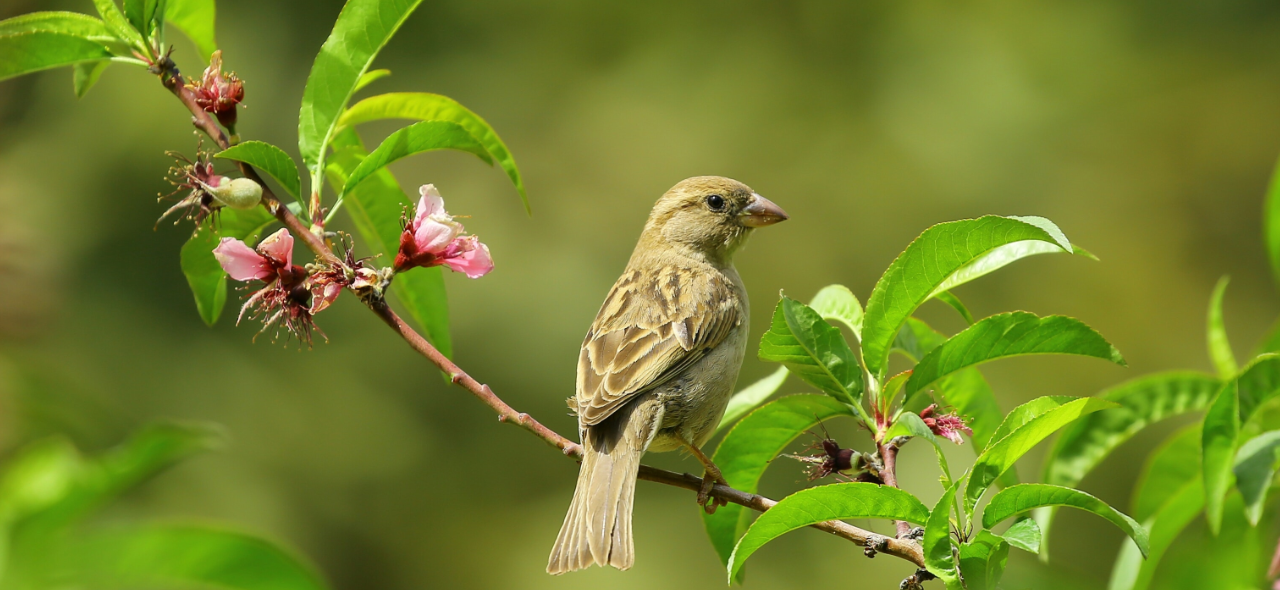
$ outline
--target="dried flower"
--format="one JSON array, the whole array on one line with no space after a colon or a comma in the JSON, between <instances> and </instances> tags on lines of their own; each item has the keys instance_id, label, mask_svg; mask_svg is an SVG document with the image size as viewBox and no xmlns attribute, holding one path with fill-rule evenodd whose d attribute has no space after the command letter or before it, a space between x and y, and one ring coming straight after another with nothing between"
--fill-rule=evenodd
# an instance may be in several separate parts
<instances>
[{"instance_id":1,"label":"dried flower","mask_svg":"<svg viewBox=\"0 0 1280 590\"><path fill-rule=\"evenodd\" d=\"M310 311L313 315L331 305L345 288L350 288L362 298L369 296L381 297L383 290L389 283L394 272L390 269L379 269L368 264L371 258L356 259L353 253L353 244L346 234L339 233L344 262L340 264L331 264L323 262L306 266L309 273L307 285L312 294L312 305Z\"/></svg>"},{"instance_id":2,"label":"dried flower","mask_svg":"<svg viewBox=\"0 0 1280 590\"><path fill-rule=\"evenodd\" d=\"M307 285L307 271L292 263L293 238L285 228L263 240L256 248L251 248L241 241L233 238L223 238L213 252L223 269L232 279L244 282L257 280L266 283L248 298L241 309L237 323L249 312L252 318L262 320L263 327L259 334L276 324L282 326L290 333L310 346L312 329L319 331L314 325L311 308L312 294Z\"/></svg>"},{"instance_id":3,"label":"dried flower","mask_svg":"<svg viewBox=\"0 0 1280 590\"><path fill-rule=\"evenodd\" d=\"M244 96L243 82L233 73L223 74L221 50L213 51L209 64L199 82L191 81L187 85L194 95L196 104L205 111L214 114L225 127L232 130L236 122L236 105L242 101Z\"/></svg>"},{"instance_id":4,"label":"dried flower","mask_svg":"<svg viewBox=\"0 0 1280 590\"><path fill-rule=\"evenodd\" d=\"M825 429L825 425L820 422L820 426L823 430L823 436L809 432L819 440L805 449L815 451L821 449L821 453L806 456L788 455L783 455L810 464L807 474L810 481L819 479L834 474L839 478L849 480L848 475L844 472L853 471L865 471L868 465L865 456L852 449L841 448L837 442L831 438Z\"/></svg>"},{"instance_id":5,"label":"dried flower","mask_svg":"<svg viewBox=\"0 0 1280 590\"><path fill-rule=\"evenodd\" d=\"M944 437L959 445L964 444L959 432L972 436L973 432L964 419L954 413L943 414L935 416L937 404L932 404L920 412L919 416L935 435Z\"/></svg>"},{"instance_id":6,"label":"dried flower","mask_svg":"<svg viewBox=\"0 0 1280 590\"><path fill-rule=\"evenodd\" d=\"M464 227L445 211L443 199L434 185L428 184L420 188L421 197L413 220L405 224L394 266L397 273L416 267L446 266L471 278L478 278L493 270L493 263L488 247L475 236L463 236Z\"/></svg>"}]
</instances>

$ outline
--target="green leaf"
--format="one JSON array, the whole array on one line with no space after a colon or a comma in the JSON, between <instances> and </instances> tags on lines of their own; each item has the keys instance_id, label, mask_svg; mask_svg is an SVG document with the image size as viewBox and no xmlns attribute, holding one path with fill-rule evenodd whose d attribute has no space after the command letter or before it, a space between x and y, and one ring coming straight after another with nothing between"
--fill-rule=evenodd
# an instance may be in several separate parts
<instances>
[{"instance_id":1,"label":"green leaf","mask_svg":"<svg viewBox=\"0 0 1280 590\"><path fill-rule=\"evenodd\" d=\"M1212 532L1216 535L1219 530L1222 519L1223 501L1229 486L1237 439L1240 427L1238 381L1230 381L1223 387L1207 413L1203 423L1202 440L1202 475L1205 489L1206 519Z\"/></svg>"},{"instance_id":2,"label":"green leaf","mask_svg":"<svg viewBox=\"0 0 1280 590\"><path fill-rule=\"evenodd\" d=\"M322 175L326 173L325 158L326 152L336 132L337 122L362 77L377 54L422 0L348 0L337 19L331 33L317 56L307 80L299 115L299 147L304 162L312 174L312 192L319 191Z\"/></svg>"},{"instance_id":3,"label":"green leaf","mask_svg":"<svg viewBox=\"0 0 1280 590\"><path fill-rule=\"evenodd\" d=\"M1042 532L1034 519L1025 518L1016 522L1003 533L999 535L1012 546L1034 554L1039 554L1042 538Z\"/></svg>"},{"instance_id":4,"label":"green leaf","mask_svg":"<svg viewBox=\"0 0 1280 590\"><path fill-rule=\"evenodd\" d=\"M1032 420L1050 411L1072 402L1078 401L1083 398L1068 396L1044 396L1024 403L1016 407L1007 414L992 434L991 441L984 449L988 448L994 443L1006 437L1012 432L1025 425Z\"/></svg>"},{"instance_id":5,"label":"green leaf","mask_svg":"<svg viewBox=\"0 0 1280 590\"><path fill-rule=\"evenodd\" d=\"M452 122L440 121L424 121L402 128L389 136L352 171L341 191L341 196L345 196L348 192L378 170L399 159L422 152L441 149L454 149L471 153L490 163L491 159L487 152L470 134L466 129Z\"/></svg>"},{"instance_id":6,"label":"green leaf","mask_svg":"<svg viewBox=\"0 0 1280 590\"><path fill-rule=\"evenodd\" d=\"M960 568L966 587L972 590L996 590L1006 565L1009 551L1009 544L1002 538L986 530L979 532L973 540L960 546Z\"/></svg>"},{"instance_id":7,"label":"green leaf","mask_svg":"<svg viewBox=\"0 0 1280 590\"><path fill-rule=\"evenodd\" d=\"M1117 447L1151 424L1171 417L1205 409L1222 386L1222 382L1207 374L1187 371L1177 371L1151 375L1132 380L1101 392L1097 397L1120 404L1118 408L1112 411L1091 415L1066 428L1045 461L1043 482L1072 488L1080 483L1084 477Z\"/></svg>"},{"instance_id":8,"label":"green leaf","mask_svg":"<svg viewBox=\"0 0 1280 590\"><path fill-rule=\"evenodd\" d=\"M1224 498L1230 486L1233 467L1241 426L1251 420L1261 407L1280 395L1280 356L1268 354L1255 358L1235 379L1224 386L1205 418L1202 436L1202 468L1205 491L1206 518L1212 532L1217 533L1221 523Z\"/></svg>"},{"instance_id":9,"label":"green leaf","mask_svg":"<svg viewBox=\"0 0 1280 590\"><path fill-rule=\"evenodd\" d=\"M1091 495L1079 490L1046 484L1020 484L1002 490L994 496L984 510L982 522L984 527L989 529L1006 519L1036 508L1051 506L1068 506L1091 512L1111 522L1127 534L1138 546L1145 556L1149 550L1148 535L1146 530L1131 518Z\"/></svg>"},{"instance_id":10,"label":"green leaf","mask_svg":"<svg viewBox=\"0 0 1280 590\"><path fill-rule=\"evenodd\" d=\"M1280 431L1268 431L1242 444L1236 456L1233 471L1245 504L1245 513L1251 525L1257 526L1261 518L1265 500L1277 470L1277 463L1280 459Z\"/></svg>"},{"instance_id":11,"label":"green leaf","mask_svg":"<svg viewBox=\"0 0 1280 590\"><path fill-rule=\"evenodd\" d=\"M73 66L73 86L77 98L82 98L88 91L98 80L107 67L112 63L108 60L102 60L93 62L84 62L78 63Z\"/></svg>"},{"instance_id":12,"label":"green leaf","mask_svg":"<svg viewBox=\"0 0 1280 590\"><path fill-rule=\"evenodd\" d=\"M926 569L943 581L947 590L961 590L963 586L957 571L951 535L952 523L952 509L955 504L955 495L960 482L952 483L940 498L933 509L929 514L922 543Z\"/></svg>"},{"instance_id":13,"label":"green leaf","mask_svg":"<svg viewBox=\"0 0 1280 590\"><path fill-rule=\"evenodd\" d=\"M759 380L743 389L730 398L723 416L716 430L718 432L733 425L740 418L764 402L782 386L789 374L787 367L779 367L774 373Z\"/></svg>"},{"instance_id":14,"label":"green leaf","mask_svg":"<svg viewBox=\"0 0 1280 590\"><path fill-rule=\"evenodd\" d=\"M1168 418L1206 409L1222 385L1218 379L1206 374L1194 372L1169 372L1140 377L1104 391L1097 396L1120 405L1112 411L1092 414L1065 428L1045 459L1043 481L1050 484L1074 488L1115 449L1149 425ZM1036 513L1047 538L1055 509L1050 508ZM1139 511L1138 520L1147 515Z\"/></svg>"},{"instance_id":15,"label":"green leaf","mask_svg":"<svg viewBox=\"0 0 1280 590\"><path fill-rule=\"evenodd\" d=\"M213 52L217 50L215 31L216 13L216 0L167 0L165 19L184 33L196 46L201 56L205 61L209 60Z\"/></svg>"},{"instance_id":16,"label":"green leaf","mask_svg":"<svg viewBox=\"0 0 1280 590\"><path fill-rule=\"evenodd\" d=\"M907 370L893 375L883 384L881 388L880 397L889 399L888 403L881 405L884 407L893 407L897 395L901 390L903 386L909 378L911 373ZM903 406L904 409L915 409L914 406Z\"/></svg>"},{"instance_id":17,"label":"green leaf","mask_svg":"<svg viewBox=\"0 0 1280 590\"><path fill-rule=\"evenodd\" d=\"M238 239L250 244L256 242L263 230L276 219L264 209L238 210L223 208L218 214L216 228L211 220L206 220L183 246L180 252L180 264L194 297L199 314L207 325L213 326L220 316L227 298L227 276L212 252L224 237Z\"/></svg>"},{"instance_id":18,"label":"green leaf","mask_svg":"<svg viewBox=\"0 0 1280 590\"><path fill-rule=\"evenodd\" d=\"M1116 407L1114 403L1096 398L1080 398L1044 411L1015 428L1011 427L1008 434L1002 438L993 437L993 441L975 461L966 489L966 510L971 510L988 487L992 484L1024 454L1049 435L1080 417L1101 410Z\"/></svg>"},{"instance_id":19,"label":"green leaf","mask_svg":"<svg viewBox=\"0 0 1280 590\"><path fill-rule=\"evenodd\" d=\"M1263 219L1265 241L1274 279L1280 284L1280 163L1272 176L1265 203Z\"/></svg>"},{"instance_id":20,"label":"green leaf","mask_svg":"<svg viewBox=\"0 0 1280 590\"><path fill-rule=\"evenodd\" d=\"M916 366L906 386L906 397L909 401L914 394L930 385L939 378L964 368L1000 358L1022 355L1058 353L1095 357L1125 365L1120 353L1098 333L1077 319L1061 316L1049 316L1042 318L1028 312L1010 312L985 318L953 337L927 354Z\"/></svg>"},{"instance_id":21,"label":"green leaf","mask_svg":"<svg viewBox=\"0 0 1280 590\"><path fill-rule=\"evenodd\" d=\"M972 440L977 448L984 448L1004 416L988 383L977 368L969 367L944 377L934 385L940 393L945 404L954 408L959 415L967 417L973 433ZM904 325L895 341L893 349L899 351L917 361L946 341L946 337L913 316ZM1016 483L1016 473L1011 472L1012 480L1008 483ZM922 408L924 404L914 404Z\"/></svg>"},{"instance_id":22,"label":"green leaf","mask_svg":"<svg viewBox=\"0 0 1280 590\"><path fill-rule=\"evenodd\" d=\"M26 14L0 21L0 36L9 36L35 32L55 33L77 37L98 42L105 45L112 42L117 38L108 29L102 20L80 13L57 11L45 11Z\"/></svg>"},{"instance_id":23,"label":"green leaf","mask_svg":"<svg viewBox=\"0 0 1280 590\"><path fill-rule=\"evenodd\" d=\"M1267 354L1255 358L1248 366L1243 369L1237 379L1239 386L1238 390L1240 419L1241 423L1248 422L1257 412L1264 405L1280 396L1280 355Z\"/></svg>"},{"instance_id":24,"label":"green leaf","mask_svg":"<svg viewBox=\"0 0 1280 590\"><path fill-rule=\"evenodd\" d=\"M867 304L864 322L863 345L864 360L870 373L879 374L884 371L889 349L900 328L917 307L936 294L983 275L1023 257L1048 251L1073 252L1070 244L1056 227L1041 218L987 217L939 224L927 229L890 265L875 287ZM1003 247L1023 242L1044 242L1046 246L1027 246L1020 249Z\"/></svg>"},{"instance_id":25,"label":"green leaf","mask_svg":"<svg viewBox=\"0 0 1280 590\"><path fill-rule=\"evenodd\" d=\"M760 478L773 459L798 437L828 418L854 415L849 407L826 395L802 394L784 397L769 403L752 412L729 431L713 455L713 461L719 468L731 487L753 493L757 491ZM721 507L713 514L703 514L704 525L710 540L723 562L727 564L735 543L746 529L743 507L734 504Z\"/></svg>"},{"instance_id":26,"label":"green leaf","mask_svg":"<svg viewBox=\"0 0 1280 590\"><path fill-rule=\"evenodd\" d=\"M949 306L956 310L969 325L973 325L975 321L974 317L960 299L949 291L943 291L937 294L935 298L945 303Z\"/></svg>"},{"instance_id":27,"label":"green leaf","mask_svg":"<svg viewBox=\"0 0 1280 590\"><path fill-rule=\"evenodd\" d=\"M187 525L151 525L90 534L75 544L67 557L66 567L70 578L85 587L131 588L150 587L199 587L232 590L323 590L328 587L312 566L290 551L263 537L205 526Z\"/></svg>"},{"instance_id":28,"label":"green leaf","mask_svg":"<svg viewBox=\"0 0 1280 590\"><path fill-rule=\"evenodd\" d=\"M944 488L953 485L953 479L940 441L917 414L910 412L902 412L885 438L904 435L921 438L930 442L934 450L936 459L942 474L941 482Z\"/></svg>"},{"instance_id":29,"label":"green leaf","mask_svg":"<svg viewBox=\"0 0 1280 590\"><path fill-rule=\"evenodd\" d=\"M1225 330L1222 305L1229 277L1223 276L1216 285L1211 297L1207 319L1207 343L1210 357L1222 380L1232 379L1239 370Z\"/></svg>"},{"instance_id":30,"label":"green leaf","mask_svg":"<svg viewBox=\"0 0 1280 590\"><path fill-rule=\"evenodd\" d=\"M1201 423L1195 423L1185 427L1169 437L1149 455L1134 487L1132 510L1134 518L1144 522L1157 513L1177 492L1179 488L1194 480L1197 487L1201 487Z\"/></svg>"},{"instance_id":31,"label":"green leaf","mask_svg":"<svg viewBox=\"0 0 1280 590\"><path fill-rule=\"evenodd\" d=\"M948 337L933 329L924 322L916 318L912 317L903 325L895 339L891 350L903 354L915 363L946 341Z\"/></svg>"},{"instance_id":32,"label":"green leaf","mask_svg":"<svg viewBox=\"0 0 1280 590\"><path fill-rule=\"evenodd\" d=\"M840 321L852 331L856 338L860 339L863 320L863 310L856 296L847 288L842 285L834 284L823 288L812 299L810 305L823 319Z\"/></svg>"},{"instance_id":33,"label":"green leaf","mask_svg":"<svg viewBox=\"0 0 1280 590\"><path fill-rule=\"evenodd\" d=\"M112 50L119 42L101 20L87 15L70 12L36 12L0 21L0 37L20 35L34 32L52 33L77 37L101 44L113 53L128 53L128 49ZM82 97L96 82L102 73L111 62L104 60L80 62L73 65L73 82L77 97Z\"/></svg>"},{"instance_id":34,"label":"green leaf","mask_svg":"<svg viewBox=\"0 0 1280 590\"><path fill-rule=\"evenodd\" d=\"M1135 487L1134 514L1150 532L1150 552L1145 560L1135 544L1127 541L1122 547L1112 572L1109 588L1113 590L1132 590L1145 589L1149 584L1165 552L1179 534L1200 512L1204 505L1203 487L1200 475L1200 424L1192 424L1171 437L1150 455Z\"/></svg>"},{"instance_id":35,"label":"green leaf","mask_svg":"<svg viewBox=\"0 0 1280 590\"><path fill-rule=\"evenodd\" d=\"M759 353L761 360L781 363L803 380L843 402L856 407L860 402L863 389L862 371L853 352L838 329L825 322L816 310L783 295L776 308L770 330L762 336Z\"/></svg>"},{"instance_id":36,"label":"green leaf","mask_svg":"<svg viewBox=\"0 0 1280 590\"><path fill-rule=\"evenodd\" d=\"M929 510L914 496L900 489L869 483L855 482L828 485L802 490L785 498L757 518L736 545L729 561L728 570L730 582L735 578L745 561L764 544L790 531L823 521L862 518L879 518L905 521L922 525L929 517Z\"/></svg>"},{"instance_id":37,"label":"green leaf","mask_svg":"<svg viewBox=\"0 0 1280 590\"><path fill-rule=\"evenodd\" d=\"M354 92L357 92L373 82L391 75L391 69L379 69L369 71L362 75L357 82Z\"/></svg>"},{"instance_id":38,"label":"green leaf","mask_svg":"<svg viewBox=\"0 0 1280 590\"><path fill-rule=\"evenodd\" d=\"M1149 529L1149 551L1145 557L1135 543L1129 542L1123 544L1112 573L1107 590L1145 590L1149 585L1164 554L1178 536L1199 514L1204 505L1203 490L1200 480L1197 476L1176 489L1169 501L1151 518L1145 521L1145 528Z\"/></svg>"},{"instance_id":39,"label":"green leaf","mask_svg":"<svg viewBox=\"0 0 1280 590\"><path fill-rule=\"evenodd\" d=\"M83 462L78 452L66 439L58 437L30 443L9 460L0 478L0 524L7 524L29 514L41 511L65 498L74 487L83 469Z\"/></svg>"},{"instance_id":40,"label":"green leaf","mask_svg":"<svg viewBox=\"0 0 1280 590\"><path fill-rule=\"evenodd\" d=\"M520 195L527 212L531 211L521 176L513 157L503 141L485 120L453 99L441 95L428 93L388 93L361 100L343 113L338 122L338 126L352 126L371 121L386 119L406 119L422 121L442 121L454 123L464 128L484 150L506 173ZM490 162L489 158L481 156L486 162Z\"/></svg>"},{"instance_id":41,"label":"green leaf","mask_svg":"<svg viewBox=\"0 0 1280 590\"><path fill-rule=\"evenodd\" d=\"M193 454L209 449L222 440L219 431L208 425L163 423L147 427L134 435L125 443L96 459L82 460L68 443L57 441L35 445L32 452L15 461L0 483L0 512L12 519L22 518L23 534L43 533L63 527L93 511L150 476Z\"/></svg>"},{"instance_id":42,"label":"green leaf","mask_svg":"<svg viewBox=\"0 0 1280 590\"><path fill-rule=\"evenodd\" d=\"M126 17L132 26L146 39L152 39L157 27L158 0L124 0L124 10Z\"/></svg>"},{"instance_id":43,"label":"green leaf","mask_svg":"<svg viewBox=\"0 0 1280 590\"><path fill-rule=\"evenodd\" d=\"M114 35L135 49L145 54L148 50L148 46L142 35L129 21L113 0L93 0L95 7L109 31Z\"/></svg>"},{"instance_id":44,"label":"green leaf","mask_svg":"<svg viewBox=\"0 0 1280 590\"><path fill-rule=\"evenodd\" d=\"M375 255L379 255L389 263L398 250L402 216L411 203L390 171L381 169L347 195L348 206L346 210L354 222L366 247ZM403 305L434 346L448 357L452 354L447 297L441 267L415 269L397 274L390 290ZM348 176L361 162L368 153L353 129L349 128L340 132L334 141L335 152L328 168L329 182L336 189L344 185Z\"/></svg>"},{"instance_id":45,"label":"green leaf","mask_svg":"<svg viewBox=\"0 0 1280 590\"><path fill-rule=\"evenodd\" d=\"M938 438L916 413L903 411L884 435L884 440L890 440L896 437L905 436L921 438L927 441L933 446L938 463L943 475L943 486L948 487L952 485L952 478L946 458Z\"/></svg>"},{"instance_id":46,"label":"green leaf","mask_svg":"<svg viewBox=\"0 0 1280 590\"><path fill-rule=\"evenodd\" d=\"M1020 259L1039 254L1063 252L1073 253L1075 249L1058 227L1046 218L1034 216L1010 216L1006 218L1017 220L1042 229L1052 238L1052 243L1035 238L1020 242L1007 243L996 248L973 260L954 273L934 290L933 295L948 291L954 287L981 277ZM1092 254L1082 253L1091 258Z\"/></svg>"},{"instance_id":47,"label":"green leaf","mask_svg":"<svg viewBox=\"0 0 1280 590\"><path fill-rule=\"evenodd\" d=\"M243 162L265 172L277 181L285 191L296 199L300 197L301 190L300 179L296 165L292 159L281 149L268 143L260 141L246 141L219 152L214 157Z\"/></svg>"},{"instance_id":48,"label":"green leaf","mask_svg":"<svg viewBox=\"0 0 1280 590\"><path fill-rule=\"evenodd\" d=\"M0 37L0 80L52 68L112 58L112 52L103 44L83 38L64 34L41 32L32 32Z\"/></svg>"}]
</instances>

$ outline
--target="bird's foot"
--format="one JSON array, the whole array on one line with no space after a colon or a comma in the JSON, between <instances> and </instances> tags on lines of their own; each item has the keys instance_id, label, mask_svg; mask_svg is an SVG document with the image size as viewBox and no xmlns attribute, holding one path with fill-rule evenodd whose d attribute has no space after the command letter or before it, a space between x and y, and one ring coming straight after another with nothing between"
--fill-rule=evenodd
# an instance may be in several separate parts
<instances>
[{"instance_id":1,"label":"bird's foot","mask_svg":"<svg viewBox=\"0 0 1280 590\"><path fill-rule=\"evenodd\" d=\"M704 473L697 497L697 502L709 514L713 514L718 507L727 505L727 500L720 498L711 498L711 492L715 484L720 483L728 488L729 484L713 461L709 458L696 446L686 442L685 445L704 467Z\"/></svg>"},{"instance_id":2,"label":"bird's foot","mask_svg":"<svg viewBox=\"0 0 1280 590\"><path fill-rule=\"evenodd\" d=\"M700 488L697 497L697 502L705 510L707 514L714 514L717 508L728 504L726 499L711 496L711 492L716 482L728 487L728 483L718 471L714 473L708 472L704 474Z\"/></svg>"}]
</instances>

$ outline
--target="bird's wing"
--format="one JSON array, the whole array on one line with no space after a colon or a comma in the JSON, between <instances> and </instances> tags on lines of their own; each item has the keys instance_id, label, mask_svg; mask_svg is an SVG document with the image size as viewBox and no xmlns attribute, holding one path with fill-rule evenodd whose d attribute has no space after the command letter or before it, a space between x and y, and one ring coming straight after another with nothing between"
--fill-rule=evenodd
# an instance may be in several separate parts
<instances>
[{"instance_id":1,"label":"bird's wing","mask_svg":"<svg viewBox=\"0 0 1280 590\"><path fill-rule=\"evenodd\" d=\"M721 342L741 322L739 297L732 283L722 273L699 271L685 267L667 266L654 271L632 270L625 273L612 288L583 343L578 367L576 400L579 417L583 425L594 425L605 419L636 394L660 385L679 373Z\"/></svg>"}]
</instances>

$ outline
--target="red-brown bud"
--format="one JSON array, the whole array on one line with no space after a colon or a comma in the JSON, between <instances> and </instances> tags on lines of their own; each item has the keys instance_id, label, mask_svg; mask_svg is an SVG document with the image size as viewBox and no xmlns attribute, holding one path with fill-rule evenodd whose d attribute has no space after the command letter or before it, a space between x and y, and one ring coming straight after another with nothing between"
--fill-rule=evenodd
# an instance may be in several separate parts
<instances>
[{"instance_id":1,"label":"red-brown bud","mask_svg":"<svg viewBox=\"0 0 1280 590\"><path fill-rule=\"evenodd\" d=\"M219 49L212 54L208 68L204 72L200 82L190 81L187 86L193 93L198 106L207 112L214 114L226 128L233 128L236 121L236 105L243 100L244 90L242 81L233 73L223 74L221 53Z\"/></svg>"}]
</instances>

